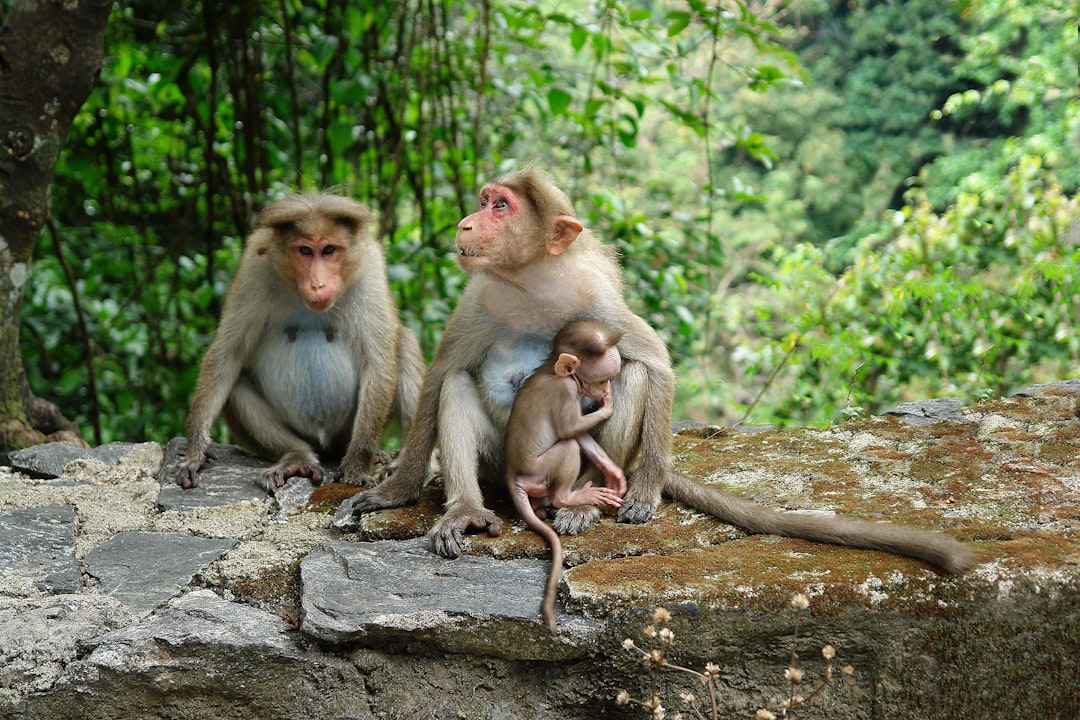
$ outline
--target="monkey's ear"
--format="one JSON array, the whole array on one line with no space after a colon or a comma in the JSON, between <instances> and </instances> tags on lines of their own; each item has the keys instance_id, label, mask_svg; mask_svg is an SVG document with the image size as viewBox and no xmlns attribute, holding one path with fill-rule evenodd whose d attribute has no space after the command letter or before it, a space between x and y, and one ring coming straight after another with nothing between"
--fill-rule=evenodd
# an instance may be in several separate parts
<instances>
[{"instance_id":1,"label":"monkey's ear","mask_svg":"<svg viewBox=\"0 0 1080 720\"><path fill-rule=\"evenodd\" d=\"M554 218L552 236L547 240L546 247L548 254L555 256L559 255L566 251L572 243L583 230L582 224L574 217L567 215L561 215Z\"/></svg>"},{"instance_id":2,"label":"monkey's ear","mask_svg":"<svg viewBox=\"0 0 1080 720\"><path fill-rule=\"evenodd\" d=\"M561 353L555 364L554 369L557 376L564 377L572 376L580 364L580 360L574 355L566 353Z\"/></svg>"}]
</instances>

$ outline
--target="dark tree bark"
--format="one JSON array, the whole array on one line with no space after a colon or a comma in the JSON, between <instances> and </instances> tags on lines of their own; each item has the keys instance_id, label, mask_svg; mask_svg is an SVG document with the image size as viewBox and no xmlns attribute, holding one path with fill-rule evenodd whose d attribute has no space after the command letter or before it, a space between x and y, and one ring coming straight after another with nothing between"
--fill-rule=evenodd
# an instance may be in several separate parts
<instances>
[{"instance_id":1,"label":"dark tree bark","mask_svg":"<svg viewBox=\"0 0 1080 720\"><path fill-rule=\"evenodd\" d=\"M76 427L52 406L30 393L19 350L20 311L32 255L43 225L51 213L49 194L54 169L73 120L98 78L103 56L104 32L113 0L13 0L0 28L0 450L11 450L51 439L79 439Z\"/></svg>"}]
</instances>

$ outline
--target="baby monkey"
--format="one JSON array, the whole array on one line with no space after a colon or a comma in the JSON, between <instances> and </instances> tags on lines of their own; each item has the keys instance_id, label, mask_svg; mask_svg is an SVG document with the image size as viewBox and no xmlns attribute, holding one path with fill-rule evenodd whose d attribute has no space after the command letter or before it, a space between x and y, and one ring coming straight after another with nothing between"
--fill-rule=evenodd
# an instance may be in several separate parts
<instances>
[{"instance_id":1,"label":"baby monkey","mask_svg":"<svg viewBox=\"0 0 1080 720\"><path fill-rule=\"evenodd\" d=\"M616 346L621 337L599 322L587 320L569 323L556 334L550 358L525 381L516 396L506 429L505 448L508 484L515 506L527 525L546 540L552 551L552 565L542 606L542 615L549 629L556 630L555 605L562 564L562 550L559 535L539 518L537 511L571 506L590 505L619 508L627 488L624 473L588 432L613 414L611 381L621 372L621 357ZM575 491L574 485L580 474L582 453L592 461L605 476L605 487L594 487L590 481ZM589 414L582 414L582 395L597 401L600 408Z\"/></svg>"}]
</instances>

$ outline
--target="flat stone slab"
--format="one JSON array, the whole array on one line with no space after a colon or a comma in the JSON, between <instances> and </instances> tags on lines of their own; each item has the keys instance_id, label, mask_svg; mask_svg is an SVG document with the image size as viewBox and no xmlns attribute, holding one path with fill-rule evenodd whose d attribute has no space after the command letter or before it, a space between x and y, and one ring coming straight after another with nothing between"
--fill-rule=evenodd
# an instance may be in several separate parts
<instances>
[{"instance_id":1,"label":"flat stone slab","mask_svg":"<svg viewBox=\"0 0 1080 720\"><path fill-rule=\"evenodd\" d=\"M946 421L958 421L964 418L960 411L964 404L964 399L955 397L942 397L922 401L902 403L883 413L887 416L893 416L912 426L919 427Z\"/></svg>"},{"instance_id":2,"label":"flat stone slab","mask_svg":"<svg viewBox=\"0 0 1080 720\"><path fill-rule=\"evenodd\" d=\"M136 443L124 442L117 442L93 448L85 448L76 444L67 442L46 443L20 450L13 451L8 454L8 464L13 468L31 477L40 478L57 478L61 476L66 465L73 460L86 459L98 460L109 466L115 466L122 457L135 447Z\"/></svg>"},{"instance_id":3,"label":"flat stone slab","mask_svg":"<svg viewBox=\"0 0 1080 720\"><path fill-rule=\"evenodd\" d=\"M184 512L201 508L220 507L234 503L254 500L265 501L269 496L259 483L261 473L274 464L235 445L214 444L214 456L198 474L198 487L186 489L177 484L180 466L185 457L186 438L176 437L165 446L164 460L158 476L161 487L158 498L158 509L163 512ZM316 486L308 478L294 477L275 493L278 517L284 516L306 503Z\"/></svg>"},{"instance_id":4,"label":"flat stone slab","mask_svg":"<svg viewBox=\"0 0 1080 720\"><path fill-rule=\"evenodd\" d=\"M378 645L381 640L413 636L462 648L506 658L551 659L581 655L596 629L588 620L558 612L559 632L553 636L540 621L540 607L549 570L548 562L535 560L500 560L471 556L448 560L433 554L422 537L406 541L334 542L320 544L301 562L302 596L301 632L335 644L361 640ZM521 633L522 623L535 624L535 632ZM512 642L506 636L511 626L517 628Z\"/></svg>"},{"instance_id":5,"label":"flat stone slab","mask_svg":"<svg viewBox=\"0 0 1080 720\"><path fill-rule=\"evenodd\" d=\"M133 667L169 666L169 659L158 650L158 645L202 647L224 659L238 651L246 654L299 659L304 656L288 633L289 627L284 620L270 613L225 600L211 590L194 590L169 600L138 624L107 633L85 644L93 650L86 660L91 664L124 672Z\"/></svg>"},{"instance_id":6,"label":"flat stone slab","mask_svg":"<svg viewBox=\"0 0 1080 720\"><path fill-rule=\"evenodd\" d=\"M167 533L136 531L129 531L116 534L89 553L85 558L86 572L100 581L101 595L111 596L136 612L147 613L164 601L181 592L181 587L190 584L194 575L222 556L237 544L237 540L208 539L180 533Z\"/></svg>"},{"instance_id":7,"label":"flat stone slab","mask_svg":"<svg viewBox=\"0 0 1080 720\"><path fill-rule=\"evenodd\" d=\"M82 576L75 554L76 520L75 507L69 505L17 509L0 512L0 577L26 577L40 590L55 594L78 593L82 586Z\"/></svg>"},{"instance_id":8,"label":"flat stone slab","mask_svg":"<svg viewBox=\"0 0 1080 720\"><path fill-rule=\"evenodd\" d=\"M1015 397L1044 397L1053 396L1071 393L1075 394L1080 392L1080 378L1073 378L1065 380L1050 383L1036 384L1028 387L1015 393Z\"/></svg>"}]
</instances>

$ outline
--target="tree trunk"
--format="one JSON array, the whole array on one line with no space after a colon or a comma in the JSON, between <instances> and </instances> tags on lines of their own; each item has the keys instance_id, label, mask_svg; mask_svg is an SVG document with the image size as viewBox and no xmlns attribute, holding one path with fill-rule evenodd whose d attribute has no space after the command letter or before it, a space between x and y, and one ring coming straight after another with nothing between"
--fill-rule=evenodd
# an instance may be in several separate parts
<instances>
[{"instance_id":1,"label":"tree trunk","mask_svg":"<svg viewBox=\"0 0 1080 720\"><path fill-rule=\"evenodd\" d=\"M20 311L32 255L42 227L50 212L49 192L55 166L74 118L95 84L101 68L106 23L113 4L111 0L14 0L0 27L0 450L9 450L41 442L49 435L55 438L79 438L75 427L49 404L34 397L28 387L19 349Z\"/></svg>"}]
</instances>

